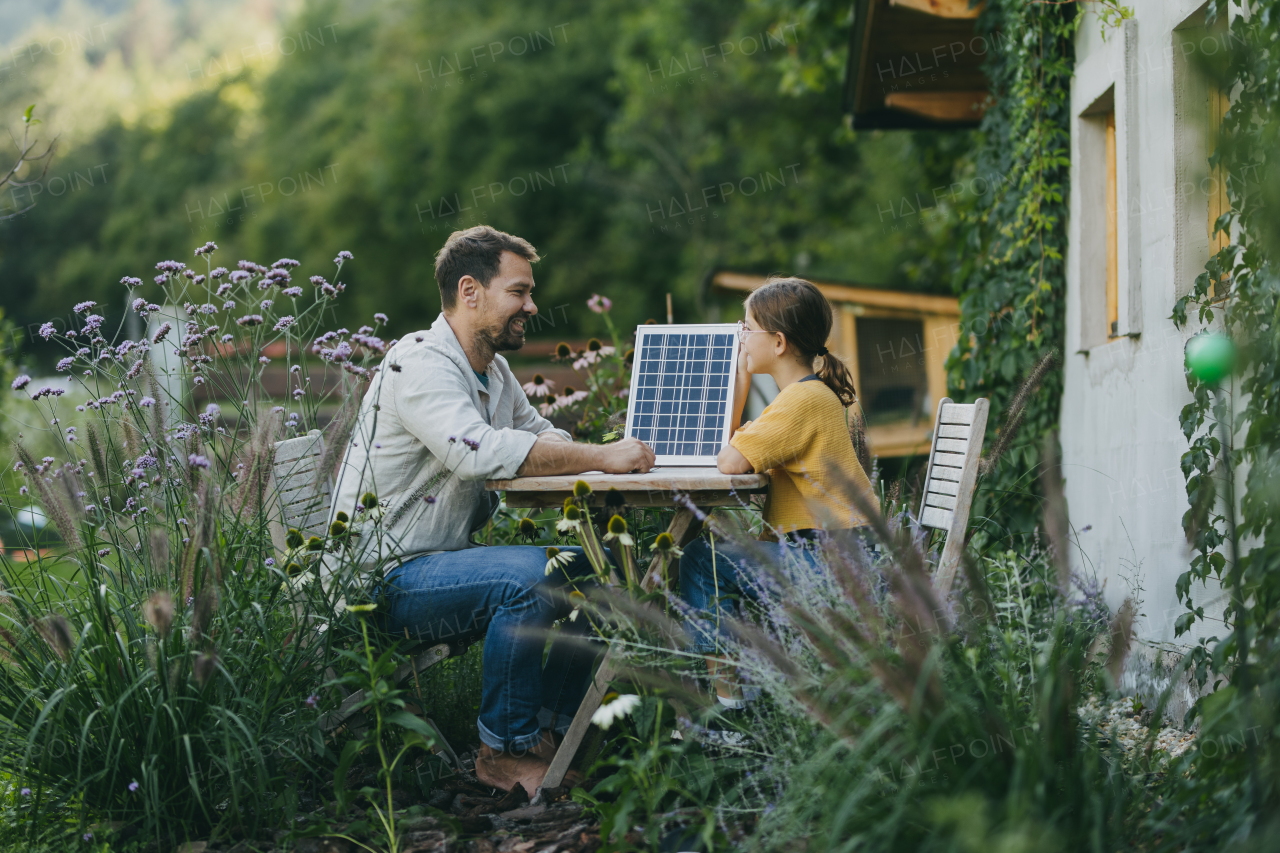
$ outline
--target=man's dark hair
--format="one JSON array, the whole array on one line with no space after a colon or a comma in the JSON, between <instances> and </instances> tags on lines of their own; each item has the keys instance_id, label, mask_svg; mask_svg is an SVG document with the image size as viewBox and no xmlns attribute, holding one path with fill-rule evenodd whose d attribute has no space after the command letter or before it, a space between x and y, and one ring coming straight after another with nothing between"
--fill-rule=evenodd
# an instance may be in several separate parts
<instances>
[{"instance_id":1,"label":"man's dark hair","mask_svg":"<svg viewBox=\"0 0 1280 853\"><path fill-rule=\"evenodd\" d=\"M510 251L533 263L540 260L536 249L526 240L485 225L480 225L465 230L453 232L436 255L435 264L435 277L440 290L442 309L447 312L455 307L457 300L458 283L463 276L469 275L486 287L499 272L501 253Z\"/></svg>"}]
</instances>

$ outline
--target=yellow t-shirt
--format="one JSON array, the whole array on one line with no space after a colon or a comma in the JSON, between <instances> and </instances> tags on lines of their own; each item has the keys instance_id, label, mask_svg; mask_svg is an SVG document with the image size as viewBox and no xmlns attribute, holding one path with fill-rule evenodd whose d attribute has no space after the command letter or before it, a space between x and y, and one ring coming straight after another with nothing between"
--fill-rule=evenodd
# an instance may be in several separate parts
<instances>
[{"instance_id":1,"label":"yellow t-shirt","mask_svg":"<svg viewBox=\"0 0 1280 853\"><path fill-rule=\"evenodd\" d=\"M763 518L779 535L796 530L816 528L845 529L866 526L867 520L847 496L847 481L871 499L873 494L869 480L858 461L847 426L845 409L836 394L818 379L794 382L783 389L756 420L740 427L729 443L745 456L756 472L768 471L771 477ZM767 531L766 538L776 538Z\"/></svg>"}]
</instances>

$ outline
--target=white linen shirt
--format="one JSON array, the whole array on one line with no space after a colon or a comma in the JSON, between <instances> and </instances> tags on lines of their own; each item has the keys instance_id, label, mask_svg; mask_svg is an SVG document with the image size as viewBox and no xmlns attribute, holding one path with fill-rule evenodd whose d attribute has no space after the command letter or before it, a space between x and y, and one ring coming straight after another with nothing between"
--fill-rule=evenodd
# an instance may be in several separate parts
<instances>
[{"instance_id":1,"label":"white linen shirt","mask_svg":"<svg viewBox=\"0 0 1280 853\"><path fill-rule=\"evenodd\" d=\"M336 484L330 518L344 510L364 533L357 548L359 564L368 569L387 557L410 557L476 547L470 535L483 526L498 506L498 495L485 489L483 480L513 478L539 435L550 431L569 441L571 437L535 412L503 356L496 356L487 368L488 389L481 385L451 327L441 313L429 330L407 335L390 348L364 397ZM381 535L374 535L370 525L360 523L363 514L355 510L363 494L373 492L382 507ZM473 451L463 440L479 443Z\"/></svg>"}]
</instances>

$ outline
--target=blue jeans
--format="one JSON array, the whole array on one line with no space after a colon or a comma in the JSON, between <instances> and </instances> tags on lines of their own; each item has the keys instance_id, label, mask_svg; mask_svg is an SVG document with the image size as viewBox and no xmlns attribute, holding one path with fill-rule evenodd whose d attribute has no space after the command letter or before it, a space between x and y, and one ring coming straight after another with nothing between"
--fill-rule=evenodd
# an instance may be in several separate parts
<instances>
[{"instance_id":1,"label":"blue jeans","mask_svg":"<svg viewBox=\"0 0 1280 853\"><path fill-rule=\"evenodd\" d=\"M759 568L757 553L765 553L769 560L789 573L824 570L813 550L786 540L779 542L758 541L750 543L756 554L743 545L729 540L717 539L714 550L707 538L699 537L685 547L680 562L680 596L695 613L685 624L692 637L691 650L702 655L722 654L728 634L725 617L736 618L740 617L740 603L745 599L759 601L763 586L776 586Z\"/></svg>"},{"instance_id":2,"label":"blue jeans","mask_svg":"<svg viewBox=\"0 0 1280 853\"><path fill-rule=\"evenodd\" d=\"M538 546L490 546L416 557L389 573L383 591L386 629L402 637L407 627L410 636L424 642L437 643L485 634L481 709L478 724L481 742L494 749L525 752L540 741L540 727L566 731L588 688L598 651L584 645L583 640L592 634L589 619L564 622L543 666L545 643L552 624L572 612L566 598L570 590L589 586L594 575L580 548L565 549L579 554L573 562L547 576L545 548Z\"/></svg>"}]
</instances>

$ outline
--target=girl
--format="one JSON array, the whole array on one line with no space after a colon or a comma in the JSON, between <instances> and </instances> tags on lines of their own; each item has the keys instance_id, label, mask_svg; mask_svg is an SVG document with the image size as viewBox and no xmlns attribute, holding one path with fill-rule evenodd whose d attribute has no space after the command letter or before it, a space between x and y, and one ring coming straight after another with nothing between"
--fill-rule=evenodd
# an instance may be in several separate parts
<instances>
[{"instance_id":1,"label":"girl","mask_svg":"<svg viewBox=\"0 0 1280 853\"><path fill-rule=\"evenodd\" d=\"M746 320L737 328L740 342L730 442L718 453L717 464L722 473L770 472L770 485L764 508L765 533L755 553L767 548L777 563L799 572L815 570L817 559L814 549L826 520L836 529L864 528L868 520L845 498L850 484L871 498L871 485L857 458L846 421L846 409L856 398L849 370L824 346L834 322L830 305L813 284L799 278L772 278L745 300ZM730 677L720 677L723 614L741 594L756 595L749 581L756 562L741 545L698 538L685 549L680 566L680 596L699 614L691 622L695 651L704 654L720 703L729 708L743 708L741 689ZM739 425L753 374L770 374L778 384L779 394L755 421Z\"/></svg>"}]
</instances>

